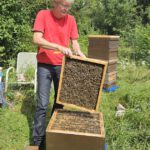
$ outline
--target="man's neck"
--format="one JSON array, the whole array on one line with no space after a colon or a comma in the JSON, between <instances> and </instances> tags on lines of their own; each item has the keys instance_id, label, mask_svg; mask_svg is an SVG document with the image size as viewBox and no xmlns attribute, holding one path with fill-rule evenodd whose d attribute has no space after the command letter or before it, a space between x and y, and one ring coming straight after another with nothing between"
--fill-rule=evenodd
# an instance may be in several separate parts
<instances>
[{"instance_id":1,"label":"man's neck","mask_svg":"<svg viewBox=\"0 0 150 150\"><path fill-rule=\"evenodd\" d=\"M52 13L55 18L58 19L62 19L66 16L62 16L57 13L58 12L54 10L56 9L52 9Z\"/></svg>"}]
</instances>

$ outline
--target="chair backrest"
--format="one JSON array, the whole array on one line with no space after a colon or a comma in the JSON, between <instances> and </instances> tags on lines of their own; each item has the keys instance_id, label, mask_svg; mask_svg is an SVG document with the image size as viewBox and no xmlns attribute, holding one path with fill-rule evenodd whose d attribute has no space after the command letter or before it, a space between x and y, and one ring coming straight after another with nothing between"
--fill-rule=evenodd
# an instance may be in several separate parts
<instances>
[{"instance_id":1,"label":"chair backrest","mask_svg":"<svg viewBox=\"0 0 150 150\"><path fill-rule=\"evenodd\" d=\"M17 59L17 68L16 69L17 73L21 73L25 72L25 70L29 67L33 67L35 70L37 68L37 64L36 55L38 53L30 52L20 52L19 54L18 52Z\"/></svg>"}]
</instances>

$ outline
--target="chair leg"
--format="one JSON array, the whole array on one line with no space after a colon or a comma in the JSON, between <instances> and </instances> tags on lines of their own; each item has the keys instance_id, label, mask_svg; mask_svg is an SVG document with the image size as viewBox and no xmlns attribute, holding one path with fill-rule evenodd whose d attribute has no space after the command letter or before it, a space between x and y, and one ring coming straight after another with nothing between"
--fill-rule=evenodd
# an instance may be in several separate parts
<instances>
[{"instance_id":1,"label":"chair leg","mask_svg":"<svg viewBox=\"0 0 150 150\"><path fill-rule=\"evenodd\" d=\"M34 77L35 75L34 80L34 93L36 93L37 89L37 68L35 71Z\"/></svg>"},{"instance_id":2,"label":"chair leg","mask_svg":"<svg viewBox=\"0 0 150 150\"><path fill-rule=\"evenodd\" d=\"M5 82L5 92L7 92L8 84L8 82Z\"/></svg>"}]
</instances>

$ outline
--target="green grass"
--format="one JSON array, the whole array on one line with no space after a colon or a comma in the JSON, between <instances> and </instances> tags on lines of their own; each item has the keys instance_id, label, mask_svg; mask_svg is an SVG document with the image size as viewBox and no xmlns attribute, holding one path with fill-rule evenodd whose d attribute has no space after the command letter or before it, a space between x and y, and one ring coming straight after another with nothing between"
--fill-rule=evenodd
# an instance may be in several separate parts
<instances>
[{"instance_id":1,"label":"green grass","mask_svg":"<svg viewBox=\"0 0 150 150\"><path fill-rule=\"evenodd\" d=\"M108 145L108 150L150 150L150 88L150 71L144 67L136 67L133 63L123 66L118 66L118 76L117 83L119 87L117 91L112 93L102 93L102 102L101 100L100 110L103 114L106 134L106 142ZM28 143L32 144L32 136L33 118L36 104L32 89L27 88L25 89L22 91L7 91L8 99L14 103L13 109L0 109L0 150L23 150L24 146ZM120 102L126 109L125 115L121 117L115 117L116 107ZM47 123L50 116L50 112L51 106L49 106L47 117ZM50 99L52 100L53 94Z\"/></svg>"},{"instance_id":2,"label":"green grass","mask_svg":"<svg viewBox=\"0 0 150 150\"><path fill-rule=\"evenodd\" d=\"M101 111L103 111L106 134L106 143L108 143L108 149L111 150L150 150L150 95L150 71L143 67L137 67L134 65L130 64L123 69L122 68L118 68L119 73L118 74L118 82L119 88L116 92L110 93L103 93L102 98ZM120 102L126 109L125 115L121 117L116 117L115 115L116 111L116 107Z\"/></svg>"}]
</instances>

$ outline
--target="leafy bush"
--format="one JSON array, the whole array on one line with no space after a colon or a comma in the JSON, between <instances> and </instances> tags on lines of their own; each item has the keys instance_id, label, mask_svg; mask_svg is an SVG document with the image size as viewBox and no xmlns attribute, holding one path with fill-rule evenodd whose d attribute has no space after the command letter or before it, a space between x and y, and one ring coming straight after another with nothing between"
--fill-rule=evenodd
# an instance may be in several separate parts
<instances>
[{"instance_id":1,"label":"leafy bush","mask_svg":"<svg viewBox=\"0 0 150 150\"><path fill-rule=\"evenodd\" d=\"M31 43L32 39L32 28L35 15L36 14L38 9L40 8L41 10L43 7L43 1L41 0L30 1L26 0L27 1L17 0L9 0L5 1L3 0L1 1L0 2L0 23L1 21L0 30L0 63L8 63L8 61L13 59L17 56L18 52L23 51L35 51L35 46Z\"/></svg>"},{"instance_id":2,"label":"leafy bush","mask_svg":"<svg viewBox=\"0 0 150 150\"><path fill-rule=\"evenodd\" d=\"M150 25L145 26L147 27L139 26L138 25L135 29L135 34L133 40L134 45L133 46L135 50L134 57L135 55L135 60L139 61L145 64L150 67Z\"/></svg>"},{"instance_id":3,"label":"leafy bush","mask_svg":"<svg viewBox=\"0 0 150 150\"><path fill-rule=\"evenodd\" d=\"M94 24L96 28L100 29L103 33L108 34L120 34L120 32L127 32L131 29L137 24L141 23L141 17L136 15L136 7L135 7L137 3L136 0L129 1L125 0L122 0L118 2L118 0L100 0L102 1L97 1L97 8L96 13L93 17Z\"/></svg>"},{"instance_id":4,"label":"leafy bush","mask_svg":"<svg viewBox=\"0 0 150 150\"><path fill-rule=\"evenodd\" d=\"M146 68L142 66L143 67L136 67L134 63L129 63L125 68L119 65L118 70L118 77L117 84L119 87L116 92L110 93L103 93L102 97L102 101L101 108L103 113L106 133L106 143L108 143L108 149L115 150L149 150L150 142L150 133L149 129L150 123L150 119L149 117L150 113L149 108L150 110L150 91L149 93L150 85L150 77L149 75L150 71ZM115 115L116 111L116 107L117 107L119 103L123 105L126 108L124 116L120 117L116 117Z\"/></svg>"}]
</instances>

